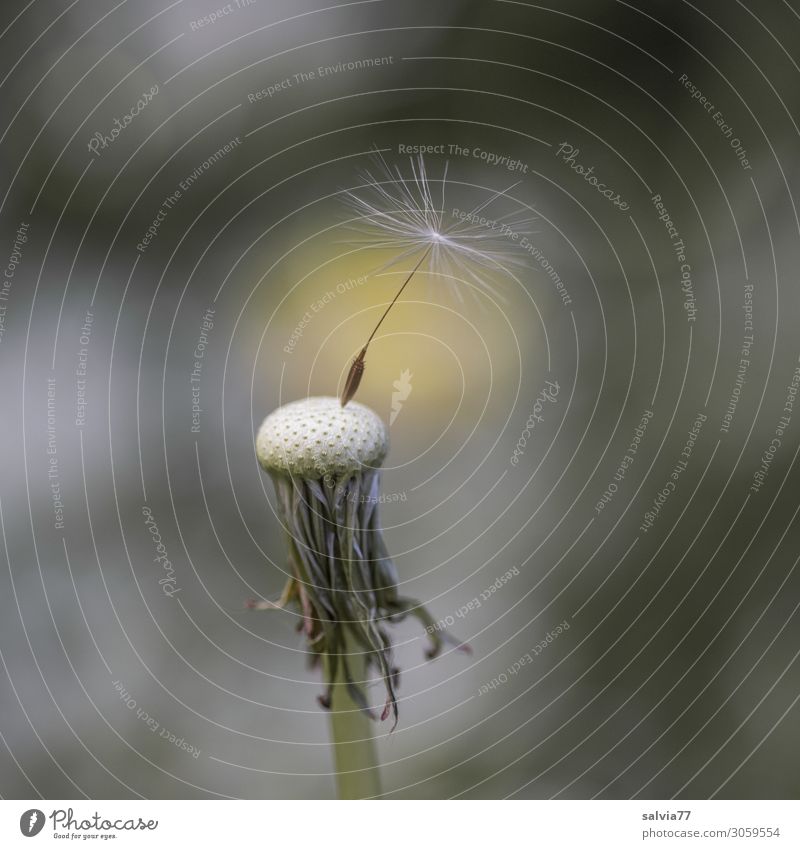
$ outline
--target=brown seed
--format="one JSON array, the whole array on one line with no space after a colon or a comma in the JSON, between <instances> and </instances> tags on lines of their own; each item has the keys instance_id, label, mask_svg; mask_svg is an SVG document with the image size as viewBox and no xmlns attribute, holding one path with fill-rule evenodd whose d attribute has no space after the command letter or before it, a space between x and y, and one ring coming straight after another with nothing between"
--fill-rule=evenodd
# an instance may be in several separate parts
<instances>
[{"instance_id":1,"label":"brown seed","mask_svg":"<svg viewBox=\"0 0 800 849\"><path fill-rule=\"evenodd\" d=\"M354 360L350 368L340 399L341 406L344 407L354 396L360 384L365 368L365 357L367 348L365 346Z\"/></svg>"},{"instance_id":2,"label":"brown seed","mask_svg":"<svg viewBox=\"0 0 800 849\"><path fill-rule=\"evenodd\" d=\"M354 396L362 378L365 366L364 360L368 346L374 337L387 315L428 255L432 247L431 243L395 295L378 322L367 340L366 344L352 364L341 397L341 406L344 407Z\"/></svg>"}]
</instances>

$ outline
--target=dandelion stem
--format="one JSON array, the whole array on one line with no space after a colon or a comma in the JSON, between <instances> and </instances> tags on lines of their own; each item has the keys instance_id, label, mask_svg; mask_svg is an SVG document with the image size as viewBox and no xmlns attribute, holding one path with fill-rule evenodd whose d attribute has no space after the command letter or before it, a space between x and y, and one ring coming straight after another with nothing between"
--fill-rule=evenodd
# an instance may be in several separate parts
<instances>
[{"instance_id":1,"label":"dandelion stem","mask_svg":"<svg viewBox=\"0 0 800 849\"><path fill-rule=\"evenodd\" d=\"M342 408L351 400L358 388L365 365L365 358L368 347L384 320L406 287L427 257L434 244L430 243L412 271L401 286L377 323L362 349L352 364L340 398Z\"/></svg>"},{"instance_id":2,"label":"dandelion stem","mask_svg":"<svg viewBox=\"0 0 800 849\"><path fill-rule=\"evenodd\" d=\"M380 792L379 772L372 731L373 721L352 699L346 684L343 658L339 657L338 662L334 664L329 656L324 655L325 672L331 691L330 725L339 799L362 799L377 796ZM346 655L348 671L353 681L364 682L367 677L367 657L347 634L343 650Z\"/></svg>"}]
</instances>

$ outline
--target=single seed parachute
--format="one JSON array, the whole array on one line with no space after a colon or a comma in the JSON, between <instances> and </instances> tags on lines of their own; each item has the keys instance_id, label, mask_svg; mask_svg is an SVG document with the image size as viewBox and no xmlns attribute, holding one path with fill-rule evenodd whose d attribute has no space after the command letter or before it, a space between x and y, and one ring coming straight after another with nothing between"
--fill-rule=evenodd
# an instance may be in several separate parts
<instances>
[{"instance_id":1,"label":"single seed parachute","mask_svg":"<svg viewBox=\"0 0 800 849\"><path fill-rule=\"evenodd\" d=\"M410 158L410 177L405 178L398 167L392 168L376 150L377 175L369 170L362 171L363 186L345 193L346 202L354 217L348 225L357 235L353 243L369 249L394 249L398 254L374 273L378 274L413 257L420 257L390 303L351 366L339 399L343 407L353 398L365 372L365 357L370 343L389 312L416 273L421 270L436 275L452 289L459 301L463 303L462 288L466 287L474 294L496 295L487 276L523 262L518 252L519 240L529 233L533 218L510 220L509 214L494 219L486 226L487 219L477 215L518 184L492 194L470 212L458 215L459 210L453 210L453 223L445 225L447 176L448 168L446 163L435 200L423 157Z\"/></svg>"}]
</instances>

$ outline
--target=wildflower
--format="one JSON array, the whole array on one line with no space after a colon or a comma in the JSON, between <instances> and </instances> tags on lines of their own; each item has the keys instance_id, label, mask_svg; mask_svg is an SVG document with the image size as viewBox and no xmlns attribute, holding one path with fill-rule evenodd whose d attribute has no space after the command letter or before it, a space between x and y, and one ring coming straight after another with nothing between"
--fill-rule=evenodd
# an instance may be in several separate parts
<instances>
[{"instance_id":1,"label":"wildflower","mask_svg":"<svg viewBox=\"0 0 800 849\"><path fill-rule=\"evenodd\" d=\"M296 605L313 659L324 660L328 681L320 704L330 708L335 682L342 682L358 709L373 716L363 681L354 671L360 660L377 670L385 686L385 702L380 719L398 715L396 695L398 671L391 662L391 640L386 626L412 615L422 623L430 640L429 659L440 653L445 636L436 632L434 620L417 601L398 595L396 567L387 552L378 518L380 467L388 450L387 430L378 415L356 401L344 407L333 397L313 397L284 405L266 417L257 434L256 447L259 463L272 476L288 541L290 576L279 603L259 602L252 605L260 609Z\"/></svg>"}]
</instances>

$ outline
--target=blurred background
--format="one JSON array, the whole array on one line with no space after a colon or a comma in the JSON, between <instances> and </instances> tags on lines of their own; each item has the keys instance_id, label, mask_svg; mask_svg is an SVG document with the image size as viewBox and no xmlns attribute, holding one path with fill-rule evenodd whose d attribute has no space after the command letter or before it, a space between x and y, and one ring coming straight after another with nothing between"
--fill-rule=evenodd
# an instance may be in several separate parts
<instances>
[{"instance_id":1,"label":"blurred background","mask_svg":"<svg viewBox=\"0 0 800 849\"><path fill-rule=\"evenodd\" d=\"M798 79L800 11L796 2L678 3L358 0L354 2L58 0L4 5L1 42L0 377L3 389L0 494L0 793L3 797L98 798L331 797L335 791L319 674L309 669L294 613L245 610L247 598L277 599L284 581L285 549L273 491L255 459L253 437L264 415L288 400L339 391L343 376L411 263L369 274L393 254L353 245L343 193L358 190L376 149L407 177L410 152L424 145L430 186L446 222L485 205L483 217L535 218L526 245L509 244L509 266L487 277L488 289L423 273L410 286L375 338L358 398L389 422L397 381L405 386L383 478L382 520L405 594L423 600L439 623L474 650L424 661L425 637L411 621L393 629L401 678L400 724L376 727L385 795L393 798L796 797L799 708L798 440Z\"/></svg>"}]
</instances>

